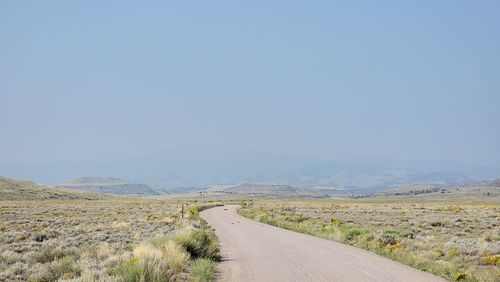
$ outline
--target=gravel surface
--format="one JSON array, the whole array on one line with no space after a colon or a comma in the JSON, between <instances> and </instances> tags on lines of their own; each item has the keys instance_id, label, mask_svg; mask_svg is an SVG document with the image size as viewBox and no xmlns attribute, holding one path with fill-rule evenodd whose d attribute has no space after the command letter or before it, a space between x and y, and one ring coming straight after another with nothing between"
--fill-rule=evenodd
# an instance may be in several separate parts
<instances>
[{"instance_id":1,"label":"gravel surface","mask_svg":"<svg viewBox=\"0 0 500 282\"><path fill-rule=\"evenodd\" d=\"M219 280L224 281L407 281L446 281L438 277L409 267L361 249L335 242L263 224L243 217L237 214L237 206L223 206L202 211L201 216L215 229L220 241L223 259L219 266Z\"/></svg>"}]
</instances>

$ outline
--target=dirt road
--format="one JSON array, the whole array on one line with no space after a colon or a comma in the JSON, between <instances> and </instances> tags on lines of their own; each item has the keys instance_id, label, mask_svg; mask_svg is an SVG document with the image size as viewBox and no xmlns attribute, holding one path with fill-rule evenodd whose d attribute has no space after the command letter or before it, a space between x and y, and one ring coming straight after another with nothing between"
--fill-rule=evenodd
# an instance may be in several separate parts
<instances>
[{"instance_id":1,"label":"dirt road","mask_svg":"<svg viewBox=\"0 0 500 282\"><path fill-rule=\"evenodd\" d=\"M363 250L335 242L282 229L248 219L237 214L237 206L222 206L203 211L201 215L215 230L220 240L223 258L223 262L219 263L220 281L364 281L445 281L437 277L406 266Z\"/></svg>"}]
</instances>

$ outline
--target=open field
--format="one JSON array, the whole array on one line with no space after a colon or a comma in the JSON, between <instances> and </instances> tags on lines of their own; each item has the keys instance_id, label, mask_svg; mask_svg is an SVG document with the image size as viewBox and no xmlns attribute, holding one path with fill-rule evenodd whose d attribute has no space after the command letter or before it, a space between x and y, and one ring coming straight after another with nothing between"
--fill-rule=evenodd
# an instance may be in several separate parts
<instances>
[{"instance_id":1,"label":"open field","mask_svg":"<svg viewBox=\"0 0 500 282\"><path fill-rule=\"evenodd\" d=\"M199 217L200 211L215 204L214 199L241 204L240 214L250 218L281 227L345 243L368 250L419 269L430 272L450 280L477 281L500 281L500 203L498 199L498 185L481 185L438 190L416 186L385 191L373 199L258 199L264 195L280 198L288 195L289 186L266 185L248 186L230 192L210 191L165 197L125 197L67 190L22 180L0 178L0 281L210 281L215 279L215 263L219 258L217 238L213 232ZM181 202L185 203L185 217L181 218ZM463 201L466 196L473 201ZM238 198L249 199L240 202Z\"/></svg>"},{"instance_id":2,"label":"open field","mask_svg":"<svg viewBox=\"0 0 500 282\"><path fill-rule=\"evenodd\" d=\"M242 203L240 214L253 219L281 227L341 242L366 249L416 268L433 273L450 280L475 281L500 281L500 205L499 201L481 202L435 202L394 200L390 201L318 200L253 200Z\"/></svg>"},{"instance_id":3,"label":"open field","mask_svg":"<svg viewBox=\"0 0 500 282\"><path fill-rule=\"evenodd\" d=\"M475 201L500 201L500 180L491 181L461 185L449 185L438 187L434 187L431 185L408 185L397 187L393 187L385 189L381 189L375 192L375 198L394 199L423 200L467 200L467 199Z\"/></svg>"},{"instance_id":4,"label":"open field","mask_svg":"<svg viewBox=\"0 0 500 282\"><path fill-rule=\"evenodd\" d=\"M145 281L171 281L197 279L202 281L214 273L214 262L218 255L217 238L198 217L199 206L186 207L186 218L180 218L181 204L170 200L120 197L101 200L0 201L0 281Z\"/></svg>"}]
</instances>

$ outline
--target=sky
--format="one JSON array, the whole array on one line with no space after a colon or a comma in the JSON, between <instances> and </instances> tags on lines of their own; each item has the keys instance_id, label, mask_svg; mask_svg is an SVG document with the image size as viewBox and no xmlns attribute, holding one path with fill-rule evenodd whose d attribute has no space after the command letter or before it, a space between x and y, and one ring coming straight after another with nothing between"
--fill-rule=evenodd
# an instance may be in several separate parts
<instances>
[{"instance_id":1,"label":"sky","mask_svg":"<svg viewBox=\"0 0 500 282\"><path fill-rule=\"evenodd\" d=\"M500 166L500 1L435 1L147 1L0 1L0 162L43 162L63 160L120 160L180 149L190 151L228 149L278 153L330 160L376 158L443 160L479 165Z\"/></svg>"}]
</instances>

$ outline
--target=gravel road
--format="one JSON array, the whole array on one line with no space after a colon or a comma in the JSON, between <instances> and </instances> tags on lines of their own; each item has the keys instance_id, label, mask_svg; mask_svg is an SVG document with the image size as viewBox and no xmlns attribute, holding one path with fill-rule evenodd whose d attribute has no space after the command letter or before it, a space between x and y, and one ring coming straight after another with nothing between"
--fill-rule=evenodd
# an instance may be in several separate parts
<instances>
[{"instance_id":1,"label":"gravel road","mask_svg":"<svg viewBox=\"0 0 500 282\"><path fill-rule=\"evenodd\" d=\"M218 268L220 281L360 281L446 281L438 277L409 267L361 249L328 240L294 232L264 224L245 218L237 214L237 206L222 206L202 211L201 216L215 229L220 241L223 259Z\"/></svg>"}]
</instances>

